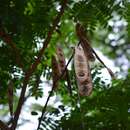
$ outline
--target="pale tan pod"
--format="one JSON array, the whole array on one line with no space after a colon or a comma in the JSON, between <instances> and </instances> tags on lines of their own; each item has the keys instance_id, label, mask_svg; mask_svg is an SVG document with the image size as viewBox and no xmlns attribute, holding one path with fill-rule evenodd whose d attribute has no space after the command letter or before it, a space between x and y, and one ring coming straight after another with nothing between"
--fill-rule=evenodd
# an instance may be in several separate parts
<instances>
[{"instance_id":1,"label":"pale tan pod","mask_svg":"<svg viewBox=\"0 0 130 130\"><path fill-rule=\"evenodd\" d=\"M75 47L74 63L76 76L78 85L78 87L80 95L87 96L91 94L92 90L92 82L90 70L89 63L87 58L84 53L84 51L80 45L79 47Z\"/></svg>"}]
</instances>

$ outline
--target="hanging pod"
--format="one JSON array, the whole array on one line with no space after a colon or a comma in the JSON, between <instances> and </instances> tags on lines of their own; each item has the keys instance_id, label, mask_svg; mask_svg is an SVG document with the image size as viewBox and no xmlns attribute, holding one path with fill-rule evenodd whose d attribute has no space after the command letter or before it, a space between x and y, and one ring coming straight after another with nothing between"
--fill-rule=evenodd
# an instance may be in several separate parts
<instances>
[{"instance_id":1,"label":"hanging pod","mask_svg":"<svg viewBox=\"0 0 130 130\"><path fill-rule=\"evenodd\" d=\"M92 82L90 69L88 59L85 54L83 48L81 46L77 47L79 46L75 47L74 63L75 70L77 81L78 86L79 94L83 96L89 96L91 94L92 90Z\"/></svg>"},{"instance_id":2,"label":"hanging pod","mask_svg":"<svg viewBox=\"0 0 130 130\"><path fill-rule=\"evenodd\" d=\"M59 69L61 75L62 74L66 66L65 58L62 48L59 46L57 46L56 51L58 61L59 65ZM63 77L63 79L66 79L66 71Z\"/></svg>"},{"instance_id":3,"label":"hanging pod","mask_svg":"<svg viewBox=\"0 0 130 130\"><path fill-rule=\"evenodd\" d=\"M60 68L61 73L65 68L66 64L64 55L63 51L61 47L57 46L56 51L56 53L57 55Z\"/></svg>"},{"instance_id":4,"label":"hanging pod","mask_svg":"<svg viewBox=\"0 0 130 130\"><path fill-rule=\"evenodd\" d=\"M71 82L69 76L69 72L67 68L66 67L66 63L64 54L62 49L59 45L58 47L57 45L56 50L57 57L59 68L60 77L64 72L64 74L61 78L67 81L67 88L71 96L72 92L71 87Z\"/></svg>"},{"instance_id":5,"label":"hanging pod","mask_svg":"<svg viewBox=\"0 0 130 130\"><path fill-rule=\"evenodd\" d=\"M56 57L54 56L52 56L52 71L53 85L54 89L58 87L58 82L61 78L67 81L67 88L70 94L71 94L71 85L69 77L69 73L67 69L65 71L66 64L65 63L65 59L62 49L59 47L55 49L58 49L56 51L56 55L57 53ZM64 74L62 77L63 72Z\"/></svg>"},{"instance_id":6,"label":"hanging pod","mask_svg":"<svg viewBox=\"0 0 130 130\"><path fill-rule=\"evenodd\" d=\"M52 63L52 72L53 86L55 90L58 86L58 79L60 76L60 72L59 65L57 61L55 56L52 56L52 60L50 61L52 61L51 65Z\"/></svg>"},{"instance_id":7,"label":"hanging pod","mask_svg":"<svg viewBox=\"0 0 130 130\"><path fill-rule=\"evenodd\" d=\"M87 57L89 61L94 61L95 59L94 54L93 56L92 48L90 44L90 41L88 39L83 26L81 24L77 23L76 26L76 31L77 37L78 37L80 42L85 54Z\"/></svg>"}]
</instances>

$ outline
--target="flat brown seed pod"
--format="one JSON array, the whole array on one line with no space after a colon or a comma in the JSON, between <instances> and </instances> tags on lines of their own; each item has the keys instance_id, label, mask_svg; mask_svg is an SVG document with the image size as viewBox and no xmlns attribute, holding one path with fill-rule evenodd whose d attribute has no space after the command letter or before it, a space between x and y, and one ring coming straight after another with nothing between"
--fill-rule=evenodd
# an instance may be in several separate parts
<instances>
[{"instance_id":1,"label":"flat brown seed pod","mask_svg":"<svg viewBox=\"0 0 130 130\"><path fill-rule=\"evenodd\" d=\"M64 55L63 51L61 47L57 46L56 51L59 63L61 71L63 71L65 68L66 64Z\"/></svg>"},{"instance_id":2,"label":"flat brown seed pod","mask_svg":"<svg viewBox=\"0 0 130 130\"><path fill-rule=\"evenodd\" d=\"M87 96L91 94L92 90L92 82L91 75L90 71L89 64L88 60L84 52L84 51L80 45L79 47L75 47L74 63L76 76L78 85L78 87L80 95L85 96Z\"/></svg>"},{"instance_id":3,"label":"flat brown seed pod","mask_svg":"<svg viewBox=\"0 0 130 130\"><path fill-rule=\"evenodd\" d=\"M58 61L59 65L60 72L61 76L63 72L64 74L62 78L63 79L67 81L67 88L71 96L72 92L71 87L71 82L69 78L69 73L67 68L66 67L65 57L62 49L60 46L57 46L56 51ZM65 68L66 68L66 69L65 70ZM64 71L65 71L65 72L64 73Z\"/></svg>"},{"instance_id":4,"label":"flat brown seed pod","mask_svg":"<svg viewBox=\"0 0 130 130\"><path fill-rule=\"evenodd\" d=\"M61 47L57 46L56 51L57 56L59 65L60 73L62 74L66 66L65 57L63 51ZM66 73L65 73L65 75L63 77L64 80L66 77L66 75L65 77Z\"/></svg>"},{"instance_id":5,"label":"flat brown seed pod","mask_svg":"<svg viewBox=\"0 0 130 130\"><path fill-rule=\"evenodd\" d=\"M53 86L55 90L58 86L58 79L60 75L60 71L58 63L55 56L52 56L52 72Z\"/></svg>"}]
</instances>

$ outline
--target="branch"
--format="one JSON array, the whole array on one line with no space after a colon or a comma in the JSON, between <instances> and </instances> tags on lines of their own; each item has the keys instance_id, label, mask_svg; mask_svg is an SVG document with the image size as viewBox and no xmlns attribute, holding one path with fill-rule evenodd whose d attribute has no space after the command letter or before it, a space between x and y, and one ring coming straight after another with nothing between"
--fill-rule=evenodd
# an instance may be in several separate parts
<instances>
[{"instance_id":1,"label":"branch","mask_svg":"<svg viewBox=\"0 0 130 130\"><path fill-rule=\"evenodd\" d=\"M107 67L103 61L102 61L93 48L91 48L93 53L94 53L95 56L102 64L107 70L112 78L113 78L114 80L115 76L111 69Z\"/></svg>"},{"instance_id":2,"label":"branch","mask_svg":"<svg viewBox=\"0 0 130 130\"><path fill-rule=\"evenodd\" d=\"M0 120L0 129L3 130L10 130L6 124Z\"/></svg>"},{"instance_id":3,"label":"branch","mask_svg":"<svg viewBox=\"0 0 130 130\"><path fill-rule=\"evenodd\" d=\"M6 44L10 46L15 54L16 56L16 62L19 66L20 67L23 69L23 65L19 51L20 50L16 47L15 42L14 44L11 38L5 31L1 26L0 28L0 36Z\"/></svg>"},{"instance_id":4,"label":"branch","mask_svg":"<svg viewBox=\"0 0 130 130\"><path fill-rule=\"evenodd\" d=\"M40 129L41 122L43 119L47 106L50 98L52 94L55 87L52 87L51 92L50 90L49 96L48 96L45 104L42 110L42 113L40 119L39 117L39 121L37 129L38 130ZM74 51L68 62L66 66L65 67L65 68L62 73L54 82L54 84L63 77L65 73L67 70L67 68L72 59L74 55Z\"/></svg>"},{"instance_id":5,"label":"branch","mask_svg":"<svg viewBox=\"0 0 130 130\"><path fill-rule=\"evenodd\" d=\"M15 128L16 128L19 117L22 107L22 106L24 103L25 94L28 82L30 78L30 77L36 69L39 63L41 62L42 56L44 53L44 52L48 45L51 39L52 35L55 30L55 29L59 22L62 15L63 15L64 11L65 8L67 4L67 0L64 0L61 7L60 11L54 20L52 24L52 26L49 31L47 37L43 43L43 46L39 53L37 58L34 63L33 63L29 69L25 74L25 78L24 79L22 88L19 100L18 105L16 109L15 116L14 114L14 119L13 123L11 127L11 130L15 130Z\"/></svg>"}]
</instances>

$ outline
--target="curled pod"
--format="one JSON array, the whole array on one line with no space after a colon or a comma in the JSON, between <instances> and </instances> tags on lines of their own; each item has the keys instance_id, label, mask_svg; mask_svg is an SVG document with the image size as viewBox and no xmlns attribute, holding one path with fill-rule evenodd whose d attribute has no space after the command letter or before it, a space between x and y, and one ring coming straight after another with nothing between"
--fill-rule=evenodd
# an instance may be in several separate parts
<instances>
[{"instance_id":1,"label":"curled pod","mask_svg":"<svg viewBox=\"0 0 130 130\"><path fill-rule=\"evenodd\" d=\"M75 47L74 63L75 70L76 76L78 87L78 88L80 95L85 96L87 96L91 94L92 90L92 82L90 70L89 63L87 58L84 52L84 51L80 45L79 47Z\"/></svg>"},{"instance_id":2,"label":"curled pod","mask_svg":"<svg viewBox=\"0 0 130 130\"><path fill-rule=\"evenodd\" d=\"M55 90L58 86L58 79L60 75L60 71L58 63L55 56L52 56L52 64L51 62L52 66L52 72L53 86Z\"/></svg>"},{"instance_id":3,"label":"curled pod","mask_svg":"<svg viewBox=\"0 0 130 130\"><path fill-rule=\"evenodd\" d=\"M94 55L93 54L92 48L90 44L90 41L89 41L87 36L84 30L84 28L81 24L77 23L76 26L76 32L77 36L79 39L81 43L82 49L83 47L84 52L87 57L89 61L94 61L95 59Z\"/></svg>"}]
</instances>

